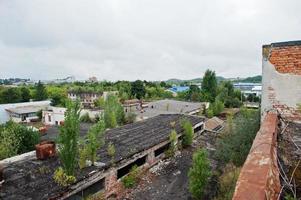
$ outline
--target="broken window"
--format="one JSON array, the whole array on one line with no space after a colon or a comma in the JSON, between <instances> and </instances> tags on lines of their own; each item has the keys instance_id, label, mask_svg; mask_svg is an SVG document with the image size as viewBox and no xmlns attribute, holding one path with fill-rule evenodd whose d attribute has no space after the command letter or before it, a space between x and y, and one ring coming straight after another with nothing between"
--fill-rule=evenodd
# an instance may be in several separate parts
<instances>
[{"instance_id":1,"label":"broken window","mask_svg":"<svg viewBox=\"0 0 301 200\"><path fill-rule=\"evenodd\" d=\"M201 130L203 130L203 126L205 126L203 124L199 126L195 128L194 127L194 131L195 133Z\"/></svg>"},{"instance_id":2,"label":"broken window","mask_svg":"<svg viewBox=\"0 0 301 200\"><path fill-rule=\"evenodd\" d=\"M156 150L155 150L154 154L155 152L155 157L158 157L159 156L167 150L169 149L170 144L169 143L161 147Z\"/></svg>"},{"instance_id":3,"label":"broken window","mask_svg":"<svg viewBox=\"0 0 301 200\"><path fill-rule=\"evenodd\" d=\"M118 170L117 171L117 178L119 179L128 174L132 168L132 167L136 165L136 166L140 167L138 166L141 166L146 163L146 158L147 156L146 155L129 164L123 167Z\"/></svg>"},{"instance_id":4,"label":"broken window","mask_svg":"<svg viewBox=\"0 0 301 200\"><path fill-rule=\"evenodd\" d=\"M100 180L91 185L84 189L71 196L67 198L67 200L71 200L86 199L87 197L91 197L99 195L103 192L104 192L105 186L105 178L104 178Z\"/></svg>"}]
</instances>

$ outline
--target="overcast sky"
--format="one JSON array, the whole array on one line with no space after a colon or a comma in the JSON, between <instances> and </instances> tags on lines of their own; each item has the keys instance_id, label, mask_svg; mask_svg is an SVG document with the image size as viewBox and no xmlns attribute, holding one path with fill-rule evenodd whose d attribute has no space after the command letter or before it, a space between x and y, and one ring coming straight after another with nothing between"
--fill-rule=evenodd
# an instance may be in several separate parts
<instances>
[{"instance_id":1,"label":"overcast sky","mask_svg":"<svg viewBox=\"0 0 301 200\"><path fill-rule=\"evenodd\" d=\"M48 79L61 78L72 75L79 79L86 79L91 76L95 76L100 80L133 80L137 79L156 80L163 80L171 78L179 78L184 79L201 77L207 68L215 70L218 75L229 77L243 77L256 75L261 73L261 45L273 42L296 40L301 39L301 0L295 0L165 0L0 0L0 78L17 77L37 79Z\"/></svg>"}]
</instances>

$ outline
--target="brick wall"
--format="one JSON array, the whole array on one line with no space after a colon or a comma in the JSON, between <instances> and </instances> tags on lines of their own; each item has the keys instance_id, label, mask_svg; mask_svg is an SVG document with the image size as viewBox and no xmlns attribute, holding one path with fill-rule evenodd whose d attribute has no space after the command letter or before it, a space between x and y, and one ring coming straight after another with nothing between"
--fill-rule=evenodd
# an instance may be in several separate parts
<instances>
[{"instance_id":1,"label":"brick wall","mask_svg":"<svg viewBox=\"0 0 301 200\"><path fill-rule=\"evenodd\" d=\"M261 110L263 115L270 110L277 110L281 115L281 116L290 120L294 120L301 119L300 113L297 112L297 104L301 103L301 41L294 41L290 42L273 43L269 45L263 45L263 65L262 72L263 76L262 85L262 99Z\"/></svg>"},{"instance_id":2,"label":"brick wall","mask_svg":"<svg viewBox=\"0 0 301 200\"><path fill-rule=\"evenodd\" d=\"M249 154L245 163L244 164L237 182L235 192L233 196L233 200L265 200L267 199L272 200L277 199L280 189L279 171L277 163L277 129L278 119L277 114L273 113L268 113L262 123L259 131L256 136Z\"/></svg>"},{"instance_id":3,"label":"brick wall","mask_svg":"<svg viewBox=\"0 0 301 200\"><path fill-rule=\"evenodd\" d=\"M269 60L274 66L276 70L280 73L286 73L298 75L301 75L301 46L297 45L293 45L295 46L285 46L275 47L271 48L270 54L269 56Z\"/></svg>"}]
</instances>

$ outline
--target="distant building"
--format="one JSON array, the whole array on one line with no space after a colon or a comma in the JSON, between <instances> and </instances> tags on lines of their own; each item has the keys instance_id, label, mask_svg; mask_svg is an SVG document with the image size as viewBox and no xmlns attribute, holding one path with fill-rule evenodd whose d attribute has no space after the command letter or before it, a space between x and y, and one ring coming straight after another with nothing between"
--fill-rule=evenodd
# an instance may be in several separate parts
<instances>
[{"instance_id":1,"label":"distant building","mask_svg":"<svg viewBox=\"0 0 301 200\"><path fill-rule=\"evenodd\" d=\"M68 91L68 97L69 99L74 100L79 99L84 108L92 108L94 107L94 103L98 98L102 97L103 93L101 92L90 92L72 91Z\"/></svg>"},{"instance_id":2,"label":"distant building","mask_svg":"<svg viewBox=\"0 0 301 200\"><path fill-rule=\"evenodd\" d=\"M177 96L177 93L180 92L184 92L189 90L189 86L174 86L166 90L172 93L174 95L172 96Z\"/></svg>"},{"instance_id":3,"label":"distant building","mask_svg":"<svg viewBox=\"0 0 301 200\"><path fill-rule=\"evenodd\" d=\"M60 125L62 124L64 120L64 116L65 114L66 108L58 107L49 107L49 108L43 111L42 116L43 119L41 120L47 125Z\"/></svg>"},{"instance_id":4,"label":"distant building","mask_svg":"<svg viewBox=\"0 0 301 200\"><path fill-rule=\"evenodd\" d=\"M256 96L261 97L262 91L262 84L260 83L234 83L233 85L235 89L237 89L241 90L241 91L245 96L249 96L247 95L252 94Z\"/></svg>"},{"instance_id":5,"label":"distant building","mask_svg":"<svg viewBox=\"0 0 301 200\"><path fill-rule=\"evenodd\" d=\"M0 124L8 121L11 119L16 122L29 122L37 119L36 112L40 110L45 109L49 106L50 106L50 101L46 101L26 102L22 103L2 104L0 104Z\"/></svg>"},{"instance_id":6,"label":"distant building","mask_svg":"<svg viewBox=\"0 0 301 200\"><path fill-rule=\"evenodd\" d=\"M204 129L209 131L220 132L224 127L224 121L218 118L218 117L214 117L210 119L209 119L205 122Z\"/></svg>"},{"instance_id":7,"label":"distant building","mask_svg":"<svg viewBox=\"0 0 301 200\"><path fill-rule=\"evenodd\" d=\"M87 81L92 82L98 82L98 81L97 77L93 76L88 78L90 79Z\"/></svg>"},{"instance_id":8,"label":"distant building","mask_svg":"<svg viewBox=\"0 0 301 200\"><path fill-rule=\"evenodd\" d=\"M164 100L160 100L147 103L145 102L139 103L141 102L133 102L124 108L128 108L124 111L126 112L132 112L136 114L137 118L137 120L142 120L150 118L157 116L161 114L178 114L195 115L203 111L204 108L208 108L209 107L209 103L205 102L189 102L166 99ZM133 105L130 108L129 105Z\"/></svg>"},{"instance_id":9,"label":"distant building","mask_svg":"<svg viewBox=\"0 0 301 200\"><path fill-rule=\"evenodd\" d=\"M42 120L45 125L59 125L63 124L66 110L66 108L60 107L55 107L51 106L44 110L43 111L42 116ZM103 111L104 110L96 109L83 109L82 111L81 109L80 116L87 114L88 114L91 119L95 119L95 117L100 115Z\"/></svg>"}]
</instances>

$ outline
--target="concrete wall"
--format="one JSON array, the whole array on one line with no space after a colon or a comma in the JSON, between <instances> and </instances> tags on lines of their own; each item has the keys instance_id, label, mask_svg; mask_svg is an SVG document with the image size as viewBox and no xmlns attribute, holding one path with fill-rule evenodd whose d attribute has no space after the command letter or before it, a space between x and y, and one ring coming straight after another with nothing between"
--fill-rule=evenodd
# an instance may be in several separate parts
<instances>
[{"instance_id":1,"label":"concrete wall","mask_svg":"<svg viewBox=\"0 0 301 200\"><path fill-rule=\"evenodd\" d=\"M3 123L7 122L10 118L9 114L5 109L20 107L25 106L48 106L50 105L50 101L46 100L48 101L44 101L28 102L21 103L5 104L0 104L0 124Z\"/></svg>"},{"instance_id":2,"label":"concrete wall","mask_svg":"<svg viewBox=\"0 0 301 200\"><path fill-rule=\"evenodd\" d=\"M274 43L270 45L264 45L263 48L262 73L263 74L262 87L262 101L261 108L262 114L272 109L276 109L280 112L282 116L289 118L297 118L296 110L297 104L301 102L301 41L294 42Z\"/></svg>"}]
</instances>

